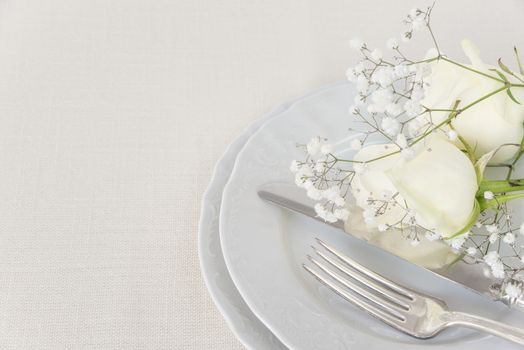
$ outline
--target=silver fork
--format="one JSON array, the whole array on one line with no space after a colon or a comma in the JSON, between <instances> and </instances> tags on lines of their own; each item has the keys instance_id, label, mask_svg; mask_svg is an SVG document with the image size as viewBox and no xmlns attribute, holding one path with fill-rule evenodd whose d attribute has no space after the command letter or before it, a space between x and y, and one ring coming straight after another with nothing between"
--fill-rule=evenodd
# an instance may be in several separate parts
<instances>
[{"instance_id":1,"label":"silver fork","mask_svg":"<svg viewBox=\"0 0 524 350\"><path fill-rule=\"evenodd\" d=\"M317 242L323 249L313 247L316 257L307 256L313 267L303 264L303 268L325 285L351 303L355 305L389 325L411 336L423 339L433 337L446 328L452 326L463 326L492 334L519 344L524 345L524 330L475 315L460 312L450 311L445 302L436 298L410 290L395 283L366 268L317 238Z\"/></svg>"}]
</instances>

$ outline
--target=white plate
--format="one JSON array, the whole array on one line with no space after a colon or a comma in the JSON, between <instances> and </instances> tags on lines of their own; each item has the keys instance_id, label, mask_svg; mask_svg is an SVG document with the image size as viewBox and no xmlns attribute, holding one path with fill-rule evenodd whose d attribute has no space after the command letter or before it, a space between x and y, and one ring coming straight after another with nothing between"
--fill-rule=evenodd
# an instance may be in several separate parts
<instances>
[{"instance_id":1,"label":"white plate","mask_svg":"<svg viewBox=\"0 0 524 350\"><path fill-rule=\"evenodd\" d=\"M231 330L244 345L250 349L287 349L251 311L240 295L233 282L226 267L221 248L219 236L219 216L223 189L228 180L233 168L237 155L252 134L266 122L288 108L290 104L285 104L251 125L232 142L217 163L210 183L203 197L202 202L198 236L199 240L198 245L200 263L205 283L215 304L224 317Z\"/></svg>"},{"instance_id":2,"label":"white plate","mask_svg":"<svg viewBox=\"0 0 524 350\"><path fill-rule=\"evenodd\" d=\"M284 344L293 349L389 349L412 349L430 347L434 349L487 349L497 345L508 349L517 349L517 345L465 329L450 329L431 340L417 340L395 331L356 309L315 281L300 268L314 237L319 237L335 245L357 260L395 280L413 288L443 298L452 308L476 313L520 325L524 324L522 314L507 308L434 276L430 273L382 252L341 232L309 219L288 213L261 201L256 194L257 187L272 181L293 181L288 169L291 160L303 157L296 147L296 142L306 142L313 136L325 136L334 141L348 136L348 129L354 123L346 111L354 93L350 85L342 84L301 99L283 113L268 122L253 135L239 154L231 177L224 190L220 215L220 235L222 248L228 269L235 284L249 307Z\"/></svg>"}]
</instances>

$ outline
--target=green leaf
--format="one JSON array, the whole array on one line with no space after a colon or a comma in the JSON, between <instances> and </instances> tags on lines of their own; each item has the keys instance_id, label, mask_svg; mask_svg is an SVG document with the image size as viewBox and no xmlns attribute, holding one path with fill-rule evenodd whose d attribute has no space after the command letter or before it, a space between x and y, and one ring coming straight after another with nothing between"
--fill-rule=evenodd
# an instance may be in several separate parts
<instances>
[{"instance_id":1,"label":"green leaf","mask_svg":"<svg viewBox=\"0 0 524 350\"><path fill-rule=\"evenodd\" d=\"M493 151L487 153L480 157L476 163L475 162L474 167L476 172L478 184L480 185L483 179L483 174L486 167L488 163L494 155L495 154L497 150L491 150Z\"/></svg>"},{"instance_id":2,"label":"green leaf","mask_svg":"<svg viewBox=\"0 0 524 350\"><path fill-rule=\"evenodd\" d=\"M514 102L520 105L522 104L518 101L516 99L513 95L510 89L508 88L506 91L508 95L511 99Z\"/></svg>"},{"instance_id":3,"label":"green leaf","mask_svg":"<svg viewBox=\"0 0 524 350\"><path fill-rule=\"evenodd\" d=\"M490 70L495 72L504 82L509 83L509 81L507 77L502 73L499 70L495 69L490 69Z\"/></svg>"},{"instance_id":4,"label":"green leaf","mask_svg":"<svg viewBox=\"0 0 524 350\"><path fill-rule=\"evenodd\" d=\"M523 74L524 76L524 67L521 62L519 54L516 47L514 47L514 51L519 68L520 74Z\"/></svg>"},{"instance_id":5,"label":"green leaf","mask_svg":"<svg viewBox=\"0 0 524 350\"><path fill-rule=\"evenodd\" d=\"M501 69L505 72L509 74L513 74L511 70L504 64L503 63L500 57L498 60L498 64Z\"/></svg>"}]
</instances>

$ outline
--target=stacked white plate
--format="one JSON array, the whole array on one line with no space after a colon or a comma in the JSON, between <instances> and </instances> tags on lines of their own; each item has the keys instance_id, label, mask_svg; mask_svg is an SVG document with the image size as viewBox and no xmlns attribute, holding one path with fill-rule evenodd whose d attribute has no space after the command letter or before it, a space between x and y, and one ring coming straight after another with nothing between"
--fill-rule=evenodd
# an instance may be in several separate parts
<instances>
[{"instance_id":1,"label":"stacked white plate","mask_svg":"<svg viewBox=\"0 0 524 350\"><path fill-rule=\"evenodd\" d=\"M301 267L316 236L323 239L363 264L384 275L409 287L444 299L454 309L472 312L524 327L524 315L470 292L459 286L440 279L413 265L402 261L341 232L307 218L285 212L260 200L255 193L261 185L270 182L293 182L293 176L288 170L291 160L304 157L295 144L306 143L313 135L338 140L352 135L349 129L357 125L347 112L354 95L354 89L349 84L338 84L320 90L279 108L244 131L229 147L217 165L211 182L203 200L199 236L199 251L204 278L213 299L232 330L244 345L251 349L384 349L490 349L497 346L507 349L519 349L517 345L489 336L465 329L451 329L430 340L418 340L397 332L352 306L311 278Z\"/></svg>"}]
</instances>

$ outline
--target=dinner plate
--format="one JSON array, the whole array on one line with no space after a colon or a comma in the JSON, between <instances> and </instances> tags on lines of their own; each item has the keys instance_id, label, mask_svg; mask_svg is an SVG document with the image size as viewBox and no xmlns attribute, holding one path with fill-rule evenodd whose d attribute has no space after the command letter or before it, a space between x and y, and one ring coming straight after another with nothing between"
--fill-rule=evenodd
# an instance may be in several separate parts
<instances>
[{"instance_id":1,"label":"dinner plate","mask_svg":"<svg viewBox=\"0 0 524 350\"><path fill-rule=\"evenodd\" d=\"M219 214L223 189L231 173L238 153L252 134L263 124L289 107L289 103L276 109L263 118L252 124L239 135L228 147L216 165L210 183L203 196L201 208L198 237L198 250L202 273L205 283L214 302L226 321L229 327L242 344L251 349L287 349L273 334L253 313L241 297L232 280L226 267L221 248L219 234Z\"/></svg>"},{"instance_id":2,"label":"dinner plate","mask_svg":"<svg viewBox=\"0 0 524 350\"><path fill-rule=\"evenodd\" d=\"M399 259L342 232L307 218L292 214L263 202L256 194L257 188L268 182L293 182L293 177L288 170L291 160L304 157L296 143L306 143L312 136L322 136L335 141L349 136L355 123L347 111L355 93L350 84L340 84L301 99L260 128L248 141L237 157L232 174L224 189L220 212L220 240L226 264L232 279L249 308L287 347L294 349L418 349L428 347L435 349L486 349L501 345L506 349L518 349L517 345L470 330L458 328L449 329L433 339L417 340L394 330L355 308L310 277L301 267L316 236L325 240L365 265L411 288L442 298L454 309L472 312L520 326L524 325L522 314L435 276L431 273Z\"/></svg>"}]
</instances>

